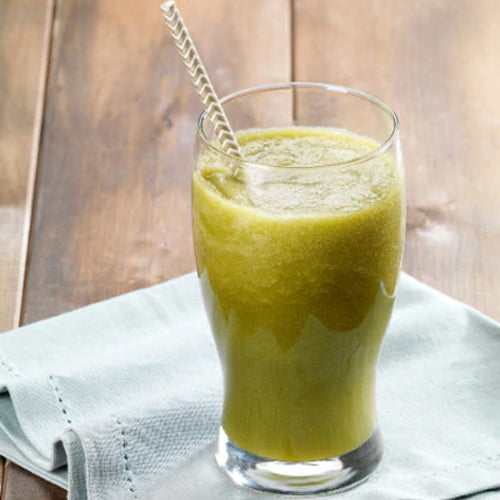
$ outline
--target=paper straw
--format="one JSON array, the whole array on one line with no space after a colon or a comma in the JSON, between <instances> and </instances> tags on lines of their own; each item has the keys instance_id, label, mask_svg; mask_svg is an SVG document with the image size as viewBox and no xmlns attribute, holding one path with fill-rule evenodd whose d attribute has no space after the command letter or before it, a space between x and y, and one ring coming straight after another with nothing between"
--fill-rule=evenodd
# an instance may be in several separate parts
<instances>
[{"instance_id":1,"label":"paper straw","mask_svg":"<svg viewBox=\"0 0 500 500\"><path fill-rule=\"evenodd\" d=\"M168 1L162 4L160 8L179 52L210 119L214 125L216 135L222 148L227 154L241 158L241 152L233 131L217 96L209 77L176 5L175 1Z\"/></svg>"}]
</instances>

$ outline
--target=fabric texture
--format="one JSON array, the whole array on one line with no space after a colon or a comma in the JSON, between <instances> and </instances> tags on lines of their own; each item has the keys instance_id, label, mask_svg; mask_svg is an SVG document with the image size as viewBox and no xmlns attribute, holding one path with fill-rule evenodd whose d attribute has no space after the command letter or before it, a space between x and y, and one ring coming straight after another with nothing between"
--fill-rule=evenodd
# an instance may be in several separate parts
<instances>
[{"instance_id":1,"label":"fabric texture","mask_svg":"<svg viewBox=\"0 0 500 500\"><path fill-rule=\"evenodd\" d=\"M153 287L133 292L0 335L0 454L54 483L68 489L70 500L183 499L227 499L248 500L264 498L263 494L235 486L214 464L213 449L221 412L221 373L203 306L195 273ZM420 500L449 499L477 491L490 490L483 498L500 498L500 326L491 319L403 274L400 283L394 312L384 345L378 371L378 394L379 422L385 442L385 455L381 466L367 482L335 498L378 500L399 499Z\"/></svg>"}]
</instances>

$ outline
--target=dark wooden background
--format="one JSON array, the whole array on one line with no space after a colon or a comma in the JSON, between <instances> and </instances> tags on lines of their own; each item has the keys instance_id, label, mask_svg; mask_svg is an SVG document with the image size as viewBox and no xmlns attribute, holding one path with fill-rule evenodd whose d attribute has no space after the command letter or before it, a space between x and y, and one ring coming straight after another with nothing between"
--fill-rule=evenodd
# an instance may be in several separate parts
<instances>
[{"instance_id":1,"label":"dark wooden background","mask_svg":"<svg viewBox=\"0 0 500 500\"><path fill-rule=\"evenodd\" d=\"M178 275L194 269L190 221L190 173L195 120L201 108L161 18L158 0L0 0L0 332ZM246 0L179 0L179 5L220 94L261 83L295 80L330 82L355 87L376 95L394 107L401 119L408 184L408 226L404 269L419 279L500 319L500 5L498 0ZM0 458L0 500L62 499L66 493Z\"/></svg>"}]
</instances>

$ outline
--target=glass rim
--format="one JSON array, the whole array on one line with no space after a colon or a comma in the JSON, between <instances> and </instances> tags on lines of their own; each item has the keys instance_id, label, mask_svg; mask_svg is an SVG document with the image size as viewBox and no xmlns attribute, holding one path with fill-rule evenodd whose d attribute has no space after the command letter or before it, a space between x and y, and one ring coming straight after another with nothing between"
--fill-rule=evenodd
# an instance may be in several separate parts
<instances>
[{"instance_id":1,"label":"glass rim","mask_svg":"<svg viewBox=\"0 0 500 500\"><path fill-rule=\"evenodd\" d=\"M297 82L293 81L265 84L238 90L227 95L220 99L222 105L236 99L248 96L255 93L294 88L304 88L331 91L341 94L354 96L370 102L389 115L392 121L392 129L386 140L368 153L353 159L341 162L303 166L292 166L286 167L250 162L227 153L221 148L214 145L207 137L204 130L204 123L207 116L206 109L200 114L197 123L197 135L207 148L230 162L243 166L274 169L278 168L282 170L290 168L296 171L305 170L352 165L364 163L382 154L393 145L399 133L399 118L393 109L382 100L365 92L352 88L334 84L314 82Z\"/></svg>"}]
</instances>

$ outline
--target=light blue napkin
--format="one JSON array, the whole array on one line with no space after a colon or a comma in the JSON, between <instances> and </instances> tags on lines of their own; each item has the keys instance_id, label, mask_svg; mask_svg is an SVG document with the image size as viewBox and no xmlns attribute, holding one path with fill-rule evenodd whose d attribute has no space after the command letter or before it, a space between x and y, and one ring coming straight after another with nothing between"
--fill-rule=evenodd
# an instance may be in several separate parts
<instances>
[{"instance_id":1,"label":"light blue napkin","mask_svg":"<svg viewBox=\"0 0 500 500\"><path fill-rule=\"evenodd\" d=\"M220 370L203 308L196 276L190 274L160 285L131 293L0 335L0 454L56 484L69 489L70 500L177 499L181 500L258 499L266 496L234 485L216 467L212 455L221 407ZM335 498L378 500L447 499L477 491L500 488L500 325L471 309L403 274L400 283L396 305L379 366L378 391L379 421L385 441L385 455L381 466L366 483ZM491 492L482 498L500 498L500 492Z\"/></svg>"}]
</instances>

